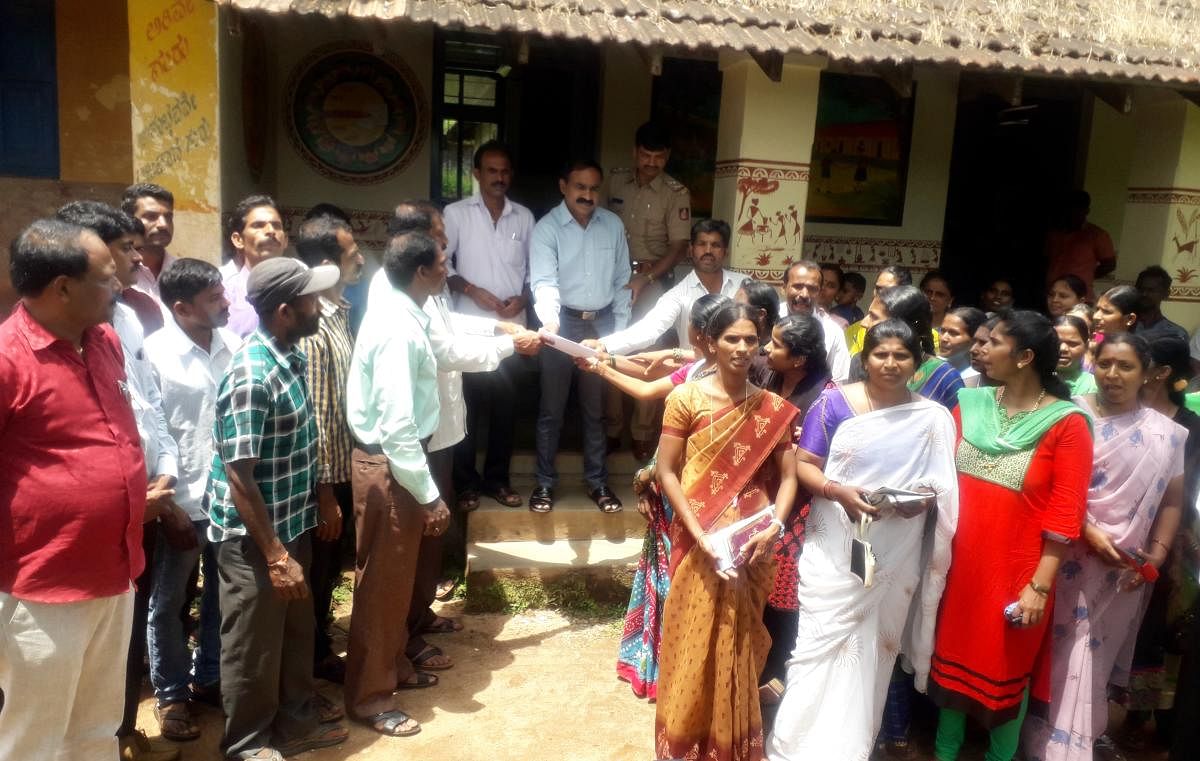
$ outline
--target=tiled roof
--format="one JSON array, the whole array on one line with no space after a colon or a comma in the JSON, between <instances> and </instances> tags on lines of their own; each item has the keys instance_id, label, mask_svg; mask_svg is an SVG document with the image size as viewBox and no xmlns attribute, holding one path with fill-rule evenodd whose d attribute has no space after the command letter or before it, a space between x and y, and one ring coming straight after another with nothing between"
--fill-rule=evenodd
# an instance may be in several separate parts
<instances>
[{"instance_id":1,"label":"tiled roof","mask_svg":"<svg viewBox=\"0 0 1200 761\"><path fill-rule=\"evenodd\" d=\"M452 28L502 30L598 42L635 43L652 46L814 54L861 64L924 62L998 71L1025 72L1116 80L1200 85L1200 43L1195 31L1200 25L1200 0L473 0L217 0L240 9L408 20Z\"/></svg>"}]
</instances>

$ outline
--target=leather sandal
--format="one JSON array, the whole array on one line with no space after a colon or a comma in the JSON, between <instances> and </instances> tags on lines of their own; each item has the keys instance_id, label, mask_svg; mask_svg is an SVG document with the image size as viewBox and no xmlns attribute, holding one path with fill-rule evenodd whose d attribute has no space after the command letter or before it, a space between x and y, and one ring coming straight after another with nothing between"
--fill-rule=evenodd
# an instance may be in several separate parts
<instances>
[{"instance_id":1,"label":"leather sandal","mask_svg":"<svg viewBox=\"0 0 1200 761\"><path fill-rule=\"evenodd\" d=\"M533 491L529 500L529 510L536 513L548 513L552 511L554 504L554 498L552 489L542 486L538 486Z\"/></svg>"},{"instance_id":2,"label":"leather sandal","mask_svg":"<svg viewBox=\"0 0 1200 761\"><path fill-rule=\"evenodd\" d=\"M191 713L186 700L155 706L154 711L160 725L160 732L163 738L176 742L187 742L196 740L201 735L201 730Z\"/></svg>"},{"instance_id":3,"label":"leather sandal","mask_svg":"<svg viewBox=\"0 0 1200 761\"><path fill-rule=\"evenodd\" d=\"M607 486L607 484L588 491L588 496L598 507L602 513L609 514L620 512L623 506L621 502Z\"/></svg>"},{"instance_id":4,"label":"leather sandal","mask_svg":"<svg viewBox=\"0 0 1200 761\"><path fill-rule=\"evenodd\" d=\"M349 733L345 727L338 725L320 725L313 733L306 737L276 746L276 750L284 757L291 757L311 750L339 745L348 739Z\"/></svg>"},{"instance_id":5,"label":"leather sandal","mask_svg":"<svg viewBox=\"0 0 1200 761\"><path fill-rule=\"evenodd\" d=\"M514 508L521 507L523 504L522 496L509 487L501 485L484 491L487 496L504 506Z\"/></svg>"}]
</instances>

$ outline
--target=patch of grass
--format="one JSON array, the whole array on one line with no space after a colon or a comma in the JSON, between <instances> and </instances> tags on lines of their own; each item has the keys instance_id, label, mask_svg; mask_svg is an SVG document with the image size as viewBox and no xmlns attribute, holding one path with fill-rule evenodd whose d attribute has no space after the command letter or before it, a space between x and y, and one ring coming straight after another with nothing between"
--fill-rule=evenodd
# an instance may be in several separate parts
<instances>
[{"instance_id":1,"label":"patch of grass","mask_svg":"<svg viewBox=\"0 0 1200 761\"><path fill-rule=\"evenodd\" d=\"M349 575L343 575L337 586L332 590L332 598L334 602L334 606L338 608L351 605L353 595L353 577Z\"/></svg>"},{"instance_id":2,"label":"patch of grass","mask_svg":"<svg viewBox=\"0 0 1200 761\"><path fill-rule=\"evenodd\" d=\"M624 603L598 601L589 588L585 579L579 576L569 575L546 581L535 578L499 579L486 586L468 589L465 582L460 588L460 593L466 600L466 613L496 613L515 614L530 610L547 609L557 611L572 619L590 622L611 622L619 625L625 615Z\"/></svg>"},{"instance_id":3,"label":"patch of grass","mask_svg":"<svg viewBox=\"0 0 1200 761\"><path fill-rule=\"evenodd\" d=\"M471 613L498 613L515 614L531 609L543 609L549 607L549 600L543 585L536 579L505 579L496 581L484 587L467 590L467 584L461 585L466 599L466 612Z\"/></svg>"}]
</instances>

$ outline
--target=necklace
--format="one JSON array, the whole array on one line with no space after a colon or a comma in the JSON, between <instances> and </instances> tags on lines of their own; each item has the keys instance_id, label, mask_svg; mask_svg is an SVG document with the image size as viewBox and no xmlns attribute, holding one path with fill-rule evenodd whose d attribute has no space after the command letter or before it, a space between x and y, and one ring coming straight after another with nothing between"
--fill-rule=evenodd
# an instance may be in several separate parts
<instances>
[{"instance_id":1,"label":"necklace","mask_svg":"<svg viewBox=\"0 0 1200 761\"><path fill-rule=\"evenodd\" d=\"M1029 413L1037 409L1046 396L1046 390L1042 387L1031 409L1014 412L1011 416L1015 417L1016 415ZM1010 416L1008 411L1003 407L1002 402L1007 387L1001 386L998 390L995 397L995 402L998 410L1004 413L1006 417Z\"/></svg>"}]
</instances>

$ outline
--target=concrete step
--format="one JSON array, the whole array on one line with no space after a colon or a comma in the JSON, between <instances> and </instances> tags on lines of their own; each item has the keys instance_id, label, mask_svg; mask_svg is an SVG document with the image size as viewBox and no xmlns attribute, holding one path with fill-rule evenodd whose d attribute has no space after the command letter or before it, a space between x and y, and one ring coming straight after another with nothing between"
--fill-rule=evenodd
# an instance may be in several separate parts
<instances>
[{"instance_id":1,"label":"concrete step","mask_svg":"<svg viewBox=\"0 0 1200 761\"><path fill-rule=\"evenodd\" d=\"M645 532L646 521L636 510L636 500L628 479L610 480L610 486L625 508L617 514L603 514L587 495L585 484L564 482L556 490L556 502L552 512L545 514L534 513L528 509L528 498L534 486L533 478L525 476L513 476L513 488L522 495L526 503L518 508L504 507L487 496L481 497L480 506L468 519L468 544L493 544L511 542L534 542L545 544L561 541L605 540L611 542L619 542L629 539L640 541Z\"/></svg>"},{"instance_id":2,"label":"concrete step","mask_svg":"<svg viewBox=\"0 0 1200 761\"><path fill-rule=\"evenodd\" d=\"M610 478L610 488L616 488L615 483L621 481L628 482L633 474L642 466L629 451L618 451L607 457L607 465ZM561 482L578 481L583 472L583 457L580 452L560 451L555 459ZM535 451L519 450L513 454L510 466L510 473L514 476L522 475L531 476L536 473L536 455ZM481 455L477 466L482 473L483 459Z\"/></svg>"},{"instance_id":3,"label":"concrete step","mask_svg":"<svg viewBox=\"0 0 1200 761\"><path fill-rule=\"evenodd\" d=\"M526 504L519 508L503 507L486 496L468 520L467 563L468 589L481 589L500 579L533 579L544 582L577 575L586 578L589 589L617 589L616 595L627 594L629 574L638 561L646 528L646 521L636 510L636 502L628 477L610 479L610 486L625 506L621 513L603 514L587 496L585 485L566 477L556 490L556 502L552 512L545 514L532 513ZM531 476L513 476L513 487L527 500L535 483Z\"/></svg>"}]
</instances>

